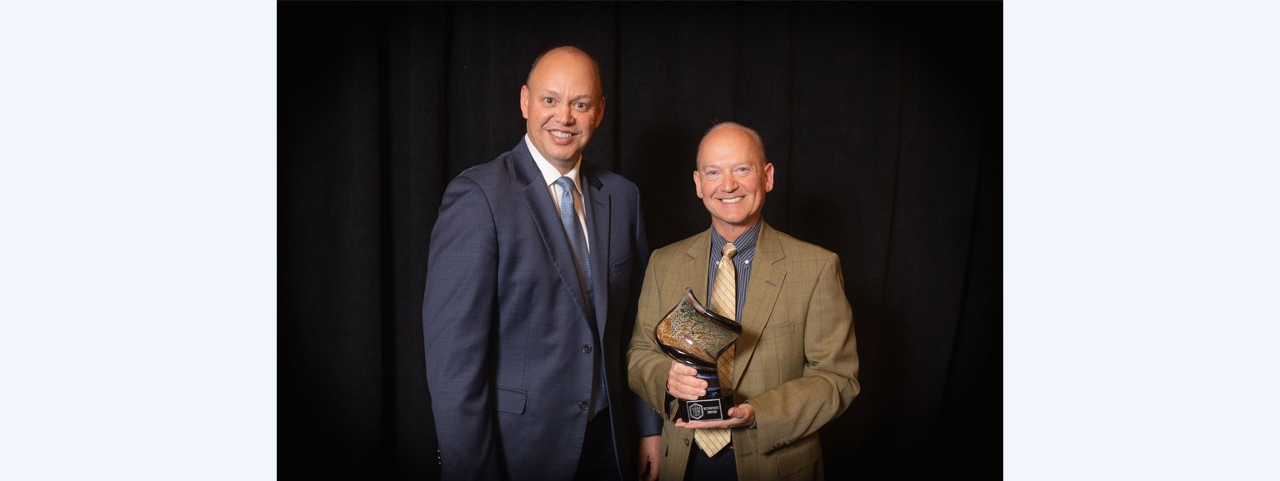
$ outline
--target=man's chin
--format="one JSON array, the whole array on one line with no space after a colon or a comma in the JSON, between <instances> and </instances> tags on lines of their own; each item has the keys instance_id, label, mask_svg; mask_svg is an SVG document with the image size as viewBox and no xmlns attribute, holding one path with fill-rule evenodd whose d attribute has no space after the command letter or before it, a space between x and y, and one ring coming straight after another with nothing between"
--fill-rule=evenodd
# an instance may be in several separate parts
<instances>
[{"instance_id":1,"label":"man's chin","mask_svg":"<svg viewBox=\"0 0 1280 481\"><path fill-rule=\"evenodd\" d=\"M743 227L750 224L746 221L749 216L720 216L716 218L719 220L721 225L727 228L732 228Z\"/></svg>"},{"instance_id":2,"label":"man's chin","mask_svg":"<svg viewBox=\"0 0 1280 481\"><path fill-rule=\"evenodd\" d=\"M553 159L568 162L579 157L581 152L572 145L566 146L556 146L550 146L549 152L544 152L544 156L551 160Z\"/></svg>"}]
</instances>

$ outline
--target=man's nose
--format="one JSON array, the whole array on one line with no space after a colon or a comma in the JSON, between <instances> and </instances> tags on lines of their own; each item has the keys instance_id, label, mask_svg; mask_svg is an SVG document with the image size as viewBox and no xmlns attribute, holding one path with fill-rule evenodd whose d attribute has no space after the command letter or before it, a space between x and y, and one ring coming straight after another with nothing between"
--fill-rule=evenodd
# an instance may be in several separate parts
<instances>
[{"instance_id":1,"label":"man's nose","mask_svg":"<svg viewBox=\"0 0 1280 481\"><path fill-rule=\"evenodd\" d=\"M556 120L563 125L570 125L574 122L574 118L571 107L568 103L564 103L560 108L556 109Z\"/></svg>"},{"instance_id":2,"label":"man's nose","mask_svg":"<svg viewBox=\"0 0 1280 481\"><path fill-rule=\"evenodd\" d=\"M724 176L724 181L722 184L722 190L725 192L731 192L737 189L738 184L735 177L731 174Z\"/></svg>"}]
</instances>

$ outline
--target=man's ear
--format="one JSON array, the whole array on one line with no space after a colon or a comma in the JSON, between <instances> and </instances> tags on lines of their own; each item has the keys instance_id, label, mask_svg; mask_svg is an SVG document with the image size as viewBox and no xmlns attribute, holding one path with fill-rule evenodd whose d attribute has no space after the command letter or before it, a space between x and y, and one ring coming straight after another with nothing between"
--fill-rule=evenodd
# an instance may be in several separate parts
<instances>
[{"instance_id":1,"label":"man's ear","mask_svg":"<svg viewBox=\"0 0 1280 481\"><path fill-rule=\"evenodd\" d=\"M520 107L524 118L528 120L529 114L529 93L527 85L522 85L520 95Z\"/></svg>"},{"instance_id":2,"label":"man's ear","mask_svg":"<svg viewBox=\"0 0 1280 481\"><path fill-rule=\"evenodd\" d=\"M597 116L595 120L595 127L599 127L603 120L606 103L606 99L602 96L600 100L599 108L597 110Z\"/></svg>"},{"instance_id":3,"label":"man's ear","mask_svg":"<svg viewBox=\"0 0 1280 481\"><path fill-rule=\"evenodd\" d=\"M701 177L699 172L696 169L693 173L693 179L695 183L695 192L698 198L701 199L703 198L701 184Z\"/></svg>"}]
</instances>

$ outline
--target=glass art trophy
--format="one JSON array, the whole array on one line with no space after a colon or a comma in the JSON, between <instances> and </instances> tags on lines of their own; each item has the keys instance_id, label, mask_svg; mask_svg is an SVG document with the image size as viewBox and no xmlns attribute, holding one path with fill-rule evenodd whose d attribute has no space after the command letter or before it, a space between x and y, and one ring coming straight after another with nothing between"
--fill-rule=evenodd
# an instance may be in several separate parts
<instances>
[{"instance_id":1,"label":"glass art trophy","mask_svg":"<svg viewBox=\"0 0 1280 481\"><path fill-rule=\"evenodd\" d=\"M743 330L737 322L705 309L695 298L692 290L687 287L685 296L655 327L656 342L666 354L681 363L696 369L698 378L708 382L707 393L696 400L675 400L678 404L676 417L688 421L712 421L726 419L728 408L733 406L733 394L729 386L721 386L717 373L717 361L720 355L738 340Z\"/></svg>"}]
</instances>

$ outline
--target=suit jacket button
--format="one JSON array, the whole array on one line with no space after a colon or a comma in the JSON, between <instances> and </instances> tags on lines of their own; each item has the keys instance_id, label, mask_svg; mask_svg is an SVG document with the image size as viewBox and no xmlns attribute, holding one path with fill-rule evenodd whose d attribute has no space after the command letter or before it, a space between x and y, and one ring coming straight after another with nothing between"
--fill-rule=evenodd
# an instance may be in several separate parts
<instances>
[{"instance_id":1,"label":"suit jacket button","mask_svg":"<svg viewBox=\"0 0 1280 481\"><path fill-rule=\"evenodd\" d=\"M690 446L690 440L688 439L684 439L684 444L686 447Z\"/></svg>"},{"instance_id":2,"label":"suit jacket button","mask_svg":"<svg viewBox=\"0 0 1280 481\"><path fill-rule=\"evenodd\" d=\"M592 349L592 347L588 344L584 344L582 347L582 352L585 353L590 353Z\"/></svg>"},{"instance_id":3,"label":"suit jacket button","mask_svg":"<svg viewBox=\"0 0 1280 481\"><path fill-rule=\"evenodd\" d=\"M584 412L588 410L589 406L589 402L583 401L578 404L579 409Z\"/></svg>"}]
</instances>

